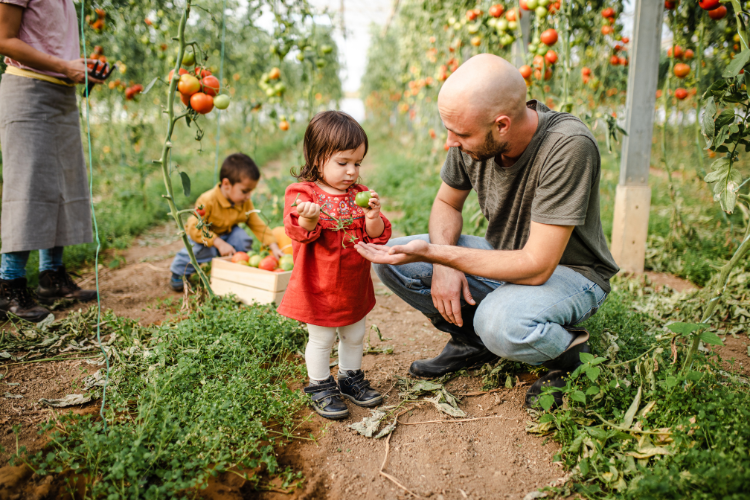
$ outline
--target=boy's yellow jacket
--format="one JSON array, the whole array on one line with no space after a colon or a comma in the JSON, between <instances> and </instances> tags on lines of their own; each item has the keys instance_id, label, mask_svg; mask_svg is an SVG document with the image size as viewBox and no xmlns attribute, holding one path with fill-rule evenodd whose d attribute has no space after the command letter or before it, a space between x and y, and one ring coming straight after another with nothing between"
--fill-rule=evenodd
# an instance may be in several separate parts
<instances>
[{"instance_id":1,"label":"boy's yellow jacket","mask_svg":"<svg viewBox=\"0 0 750 500\"><path fill-rule=\"evenodd\" d=\"M210 223L208 229L211 238L206 238L201 230L197 228L198 218L194 215L189 218L186 225L186 232L193 241L212 247L217 236L228 232L236 225L242 222L246 223L258 239L266 246L277 242L271 230L254 211L253 203L249 199L240 205L234 205L223 195L218 184L215 188L202 194L196 202L196 208L202 205L205 211L203 218L206 223Z\"/></svg>"}]
</instances>

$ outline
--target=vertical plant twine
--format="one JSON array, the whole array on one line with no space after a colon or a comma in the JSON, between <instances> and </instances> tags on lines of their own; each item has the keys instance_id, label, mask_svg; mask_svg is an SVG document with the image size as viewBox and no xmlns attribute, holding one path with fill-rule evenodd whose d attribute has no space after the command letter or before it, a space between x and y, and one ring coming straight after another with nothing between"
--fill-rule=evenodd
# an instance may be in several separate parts
<instances>
[{"instance_id":1,"label":"vertical plant twine","mask_svg":"<svg viewBox=\"0 0 750 500\"><path fill-rule=\"evenodd\" d=\"M101 302L99 282L98 263L98 259L101 246L97 223L95 213L95 208L93 198L93 163L92 146L90 128L90 115L88 81L88 71L86 71L84 84L86 91L85 100L86 122L86 128L88 148L89 170L89 190L93 223L95 234L95 238L97 246L95 256L95 278L97 297L97 323L96 327L97 339L98 344L104 356L106 365L106 375L102 392L102 401L100 411L100 415L104 424L105 432L107 429L107 421L104 412L106 400L106 389L109 381L110 367L107 353L103 347L100 334L101 316ZM83 58L87 59L84 16L85 0L81 2L80 23L81 38L83 50Z\"/></svg>"},{"instance_id":2,"label":"vertical plant twine","mask_svg":"<svg viewBox=\"0 0 750 500\"><path fill-rule=\"evenodd\" d=\"M222 30L221 45L220 68L219 74L220 88L223 84L223 68L225 49L225 15L227 0L224 0L222 12ZM221 129L220 124L221 113L217 113L216 121L217 121L215 166L214 175L214 186L219 182L218 175L220 147L220 133Z\"/></svg>"}]
</instances>

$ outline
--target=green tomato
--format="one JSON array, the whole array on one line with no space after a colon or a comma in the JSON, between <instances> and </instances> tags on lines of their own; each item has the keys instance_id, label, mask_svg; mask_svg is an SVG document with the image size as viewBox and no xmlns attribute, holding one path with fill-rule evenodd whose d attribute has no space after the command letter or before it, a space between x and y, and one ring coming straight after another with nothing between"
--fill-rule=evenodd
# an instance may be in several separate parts
<instances>
[{"instance_id":1,"label":"green tomato","mask_svg":"<svg viewBox=\"0 0 750 500\"><path fill-rule=\"evenodd\" d=\"M305 57L303 52L299 52L296 56L296 58L300 61L304 61Z\"/></svg>"},{"instance_id":2,"label":"green tomato","mask_svg":"<svg viewBox=\"0 0 750 500\"><path fill-rule=\"evenodd\" d=\"M514 37L510 35L506 34L507 35L502 36L500 40L501 44L504 46L508 46L512 44L514 40Z\"/></svg>"},{"instance_id":3,"label":"green tomato","mask_svg":"<svg viewBox=\"0 0 750 500\"><path fill-rule=\"evenodd\" d=\"M333 51L333 47L329 45L322 45L320 50L322 54L329 54Z\"/></svg>"},{"instance_id":4,"label":"green tomato","mask_svg":"<svg viewBox=\"0 0 750 500\"><path fill-rule=\"evenodd\" d=\"M517 29L518 25L517 21L511 21L509 22L508 23L508 29L514 31Z\"/></svg>"},{"instance_id":5,"label":"green tomato","mask_svg":"<svg viewBox=\"0 0 750 500\"><path fill-rule=\"evenodd\" d=\"M549 5L550 1L551 0L537 0L538 5L542 7L546 7Z\"/></svg>"},{"instance_id":6,"label":"green tomato","mask_svg":"<svg viewBox=\"0 0 750 500\"><path fill-rule=\"evenodd\" d=\"M496 26L499 31L506 31L508 28L509 22L504 18L497 20Z\"/></svg>"},{"instance_id":7,"label":"green tomato","mask_svg":"<svg viewBox=\"0 0 750 500\"><path fill-rule=\"evenodd\" d=\"M222 94L215 97L214 98L214 106L218 109L222 110L227 109L230 103L230 99L228 95L224 94Z\"/></svg>"},{"instance_id":8,"label":"green tomato","mask_svg":"<svg viewBox=\"0 0 750 500\"><path fill-rule=\"evenodd\" d=\"M536 0L527 0L526 5L529 11L530 10L534 10L540 3L540 1Z\"/></svg>"},{"instance_id":9,"label":"green tomato","mask_svg":"<svg viewBox=\"0 0 750 500\"><path fill-rule=\"evenodd\" d=\"M192 52L185 52L182 59L182 65L185 66L191 66L195 64L195 54Z\"/></svg>"},{"instance_id":10,"label":"green tomato","mask_svg":"<svg viewBox=\"0 0 750 500\"><path fill-rule=\"evenodd\" d=\"M292 270L294 265L293 260L293 256L288 254L283 256L282 257L279 262L279 266L285 271L290 271Z\"/></svg>"},{"instance_id":11,"label":"green tomato","mask_svg":"<svg viewBox=\"0 0 750 500\"><path fill-rule=\"evenodd\" d=\"M454 23L453 25L453 29L457 31L461 29L462 25L459 23Z\"/></svg>"},{"instance_id":12,"label":"green tomato","mask_svg":"<svg viewBox=\"0 0 750 500\"><path fill-rule=\"evenodd\" d=\"M365 208L369 207L369 202L371 198L371 195L369 191L363 191L356 194L355 199L355 204L360 207Z\"/></svg>"},{"instance_id":13,"label":"green tomato","mask_svg":"<svg viewBox=\"0 0 750 500\"><path fill-rule=\"evenodd\" d=\"M536 53L538 48L538 45L531 43L528 46L528 51L531 53Z\"/></svg>"},{"instance_id":14,"label":"green tomato","mask_svg":"<svg viewBox=\"0 0 750 500\"><path fill-rule=\"evenodd\" d=\"M535 9L535 12L536 16L543 19L547 16L548 12L546 7L545 7L540 6Z\"/></svg>"},{"instance_id":15,"label":"green tomato","mask_svg":"<svg viewBox=\"0 0 750 500\"><path fill-rule=\"evenodd\" d=\"M478 33L479 30L479 26L476 24L472 24L468 26L468 30L469 34L474 34Z\"/></svg>"},{"instance_id":16,"label":"green tomato","mask_svg":"<svg viewBox=\"0 0 750 500\"><path fill-rule=\"evenodd\" d=\"M248 261L248 266L257 268L262 260L264 258L259 255L252 255Z\"/></svg>"},{"instance_id":17,"label":"green tomato","mask_svg":"<svg viewBox=\"0 0 750 500\"><path fill-rule=\"evenodd\" d=\"M324 59L317 59L315 63L318 68L322 68L326 66L326 60Z\"/></svg>"}]
</instances>

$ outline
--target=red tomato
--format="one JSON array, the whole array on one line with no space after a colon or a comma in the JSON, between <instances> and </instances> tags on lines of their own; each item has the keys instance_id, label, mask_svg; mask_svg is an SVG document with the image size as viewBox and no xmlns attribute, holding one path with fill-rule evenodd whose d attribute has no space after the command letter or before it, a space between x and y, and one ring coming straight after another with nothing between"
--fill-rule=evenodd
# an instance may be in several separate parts
<instances>
[{"instance_id":1,"label":"red tomato","mask_svg":"<svg viewBox=\"0 0 750 500\"><path fill-rule=\"evenodd\" d=\"M602 25L601 31L602 35L606 35L605 36L610 34L613 33L614 30L611 26L605 25L603 27Z\"/></svg>"},{"instance_id":2,"label":"red tomato","mask_svg":"<svg viewBox=\"0 0 750 500\"><path fill-rule=\"evenodd\" d=\"M540 36L541 42L548 46L552 46L556 43L558 39L558 35L555 29L550 28L544 31Z\"/></svg>"},{"instance_id":3,"label":"red tomato","mask_svg":"<svg viewBox=\"0 0 750 500\"><path fill-rule=\"evenodd\" d=\"M214 76L210 75L203 78L200 82L202 91L208 95L213 96L217 95L220 89L220 84L219 80Z\"/></svg>"},{"instance_id":4,"label":"red tomato","mask_svg":"<svg viewBox=\"0 0 750 500\"><path fill-rule=\"evenodd\" d=\"M273 271L278 265L278 261L273 255L269 255L263 259L258 266L260 270L261 269L268 271Z\"/></svg>"},{"instance_id":5,"label":"red tomato","mask_svg":"<svg viewBox=\"0 0 750 500\"><path fill-rule=\"evenodd\" d=\"M629 42L629 38L627 37L623 37L622 39L622 43L624 44L628 44Z\"/></svg>"},{"instance_id":6,"label":"red tomato","mask_svg":"<svg viewBox=\"0 0 750 500\"><path fill-rule=\"evenodd\" d=\"M699 5L703 10L710 11L715 9L719 7L720 5L720 0L699 0Z\"/></svg>"},{"instance_id":7,"label":"red tomato","mask_svg":"<svg viewBox=\"0 0 750 500\"><path fill-rule=\"evenodd\" d=\"M524 79L528 79L531 77L532 73L532 68L528 65L524 65L519 68L520 75L521 74Z\"/></svg>"},{"instance_id":8,"label":"red tomato","mask_svg":"<svg viewBox=\"0 0 750 500\"><path fill-rule=\"evenodd\" d=\"M601 15L605 18L610 18L615 16L615 11L613 8L609 7L602 10Z\"/></svg>"},{"instance_id":9,"label":"red tomato","mask_svg":"<svg viewBox=\"0 0 750 500\"><path fill-rule=\"evenodd\" d=\"M619 56L619 64L623 66L628 66L628 64L629 62L627 58L621 56L620 58Z\"/></svg>"},{"instance_id":10,"label":"red tomato","mask_svg":"<svg viewBox=\"0 0 750 500\"><path fill-rule=\"evenodd\" d=\"M543 56L539 55L535 55L533 60L533 64L534 68L541 70L544 64L544 60Z\"/></svg>"},{"instance_id":11,"label":"red tomato","mask_svg":"<svg viewBox=\"0 0 750 500\"><path fill-rule=\"evenodd\" d=\"M178 92L179 95L182 103L187 107L190 107L190 97Z\"/></svg>"},{"instance_id":12,"label":"red tomato","mask_svg":"<svg viewBox=\"0 0 750 500\"><path fill-rule=\"evenodd\" d=\"M590 76L591 74L591 69L587 67L583 67L581 71L582 76Z\"/></svg>"},{"instance_id":13,"label":"red tomato","mask_svg":"<svg viewBox=\"0 0 750 500\"><path fill-rule=\"evenodd\" d=\"M205 209L199 208L196 209L196 214L200 216L201 217L205 216Z\"/></svg>"},{"instance_id":14,"label":"red tomato","mask_svg":"<svg viewBox=\"0 0 750 500\"><path fill-rule=\"evenodd\" d=\"M619 60L618 56L614 55L613 54L610 58L610 64L614 66L618 65L619 64Z\"/></svg>"},{"instance_id":15,"label":"red tomato","mask_svg":"<svg viewBox=\"0 0 750 500\"><path fill-rule=\"evenodd\" d=\"M709 17L714 20L719 20L724 18L727 14L727 9L725 6L721 5L715 9L708 11Z\"/></svg>"},{"instance_id":16,"label":"red tomato","mask_svg":"<svg viewBox=\"0 0 750 500\"><path fill-rule=\"evenodd\" d=\"M690 72L691 71L690 67L686 64L682 63L678 63L674 65L673 73L679 78L683 78L687 76Z\"/></svg>"},{"instance_id":17,"label":"red tomato","mask_svg":"<svg viewBox=\"0 0 750 500\"><path fill-rule=\"evenodd\" d=\"M505 10L503 6L499 4L494 4L496 5L491 6L489 10L489 14L493 17L497 18L501 17L504 11Z\"/></svg>"},{"instance_id":18,"label":"red tomato","mask_svg":"<svg viewBox=\"0 0 750 500\"><path fill-rule=\"evenodd\" d=\"M674 57L678 59L682 59L684 52L682 48L678 45L677 44L674 48ZM667 52L668 57L672 57L672 48L670 47Z\"/></svg>"},{"instance_id":19,"label":"red tomato","mask_svg":"<svg viewBox=\"0 0 750 500\"><path fill-rule=\"evenodd\" d=\"M149 26L153 26L151 25L153 24L151 20L147 18L145 18L144 21L145 24Z\"/></svg>"},{"instance_id":20,"label":"red tomato","mask_svg":"<svg viewBox=\"0 0 750 500\"><path fill-rule=\"evenodd\" d=\"M469 21L472 21L476 19L477 15L475 11L476 10L471 9L466 12L466 16Z\"/></svg>"},{"instance_id":21,"label":"red tomato","mask_svg":"<svg viewBox=\"0 0 750 500\"><path fill-rule=\"evenodd\" d=\"M179 75L183 75L188 73L186 69L180 68L178 73ZM174 72L174 70L170 70L168 77L168 81L171 82Z\"/></svg>"},{"instance_id":22,"label":"red tomato","mask_svg":"<svg viewBox=\"0 0 750 500\"><path fill-rule=\"evenodd\" d=\"M548 67L545 72L544 76L544 80L548 80L551 78L552 74L552 70ZM538 80L542 79L541 78L541 70L535 70L534 73L534 78Z\"/></svg>"},{"instance_id":23,"label":"red tomato","mask_svg":"<svg viewBox=\"0 0 750 500\"><path fill-rule=\"evenodd\" d=\"M690 49L687 49L684 53L684 59L689 60L691 60L694 56L694 51Z\"/></svg>"},{"instance_id":24,"label":"red tomato","mask_svg":"<svg viewBox=\"0 0 750 500\"><path fill-rule=\"evenodd\" d=\"M190 104L193 109L197 112L201 114L206 114L210 112L213 108L213 97L210 96L202 92L198 92L193 94L190 98Z\"/></svg>"},{"instance_id":25,"label":"red tomato","mask_svg":"<svg viewBox=\"0 0 750 500\"><path fill-rule=\"evenodd\" d=\"M677 0L665 0L664 5L665 9L670 10L674 10L676 6L677 2Z\"/></svg>"},{"instance_id":26,"label":"red tomato","mask_svg":"<svg viewBox=\"0 0 750 500\"><path fill-rule=\"evenodd\" d=\"M510 22L517 21L520 16L520 15L517 15L516 9L511 9L506 12L505 17L506 15L506 20ZM519 12L517 13L519 14L521 13Z\"/></svg>"},{"instance_id":27,"label":"red tomato","mask_svg":"<svg viewBox=\"0 0 750 500\"><path fill-rule=\"evenodd\" d=\"M683 100L688 97L688 92L686 89L682 88L677 88L675 91L675 97L680 100Z\"/></svg>"},{"instance_id":28,"label":"red tomato","mask_svg":"<svg viewBox=\"0 0 750 500\"><path fill-rule=\"evenodd\" d=\"M200 77L198 78L204 78L212 74L209 70L204 68L196 67L195 70L195 75Z\"/></svg>"},{"instance_id":29,"label":"red tomato","mask_svg":"<svg viewBox=\"0 0 750 500\"><path fill-rule=\"evenodd\" d=\"M239 251L232 255L231 260L232 263L237 263L242 261L246 262L250 259L249 255L245 252Z\"/></svg>"},{"instance_id":30,"label":"red tomato","mask_svg":"<svg viewBox=\"0 0 750 500\"><path fill-rule=\"evenodd\" d=\"M432 139L435 139L436 137L436 133L434 129L430 128L428 131L429 134Z\"/></svg>"},{"instance_id":31,"label":"red tomato","mask_svg":"<svg viewBox=\"0 0 750 500\"><path fill-rule=\"evenodd\" d=\"M656 97L657 99L662 97L662 92L659 88L656 92Z\"/></svg>"},{"instance_id":32,"label":"red tomato","mask_svg":"<svg viewBox=\"0 0 750 500\"><path fill-rule=\"evenodd\" d=\"M195 77L189 74L185 74L180 77L178 84L178 88L179 92L187 96L191 96L196 93L201 89L201 85L199 80Z\"/></svg>"},{"instance_id":33,"label":"red tomato","mask_svg":"<svg viewBox=\"0 0 750 500\"><path fill-rule=\"evenodd\" d=\"M521 9L529 11L530 10L527 4L527 1L525 0L520 0L519 4L521 8Z\"/></svg>"},{"instance_id":34,"label":"red tomato","mask_svg":"<svg viewBox=\"0 0 750 500\"><path fill-rule=\"evenodd\" d=\"M450 147L446 142L444 145L444 149L445 151L449 151Z\"/></svg>"},{"instance_id":35,"label":"red tomato","mask_svg":"<svg viewBox=\"0 0 750 500\"><path fill-rule=\"evenodd\" d=\"M548 50L544 57L545 57L546 62L551 65L556 63L558 59L558 57L557 53L553 50Z\"/></svg>"}]
</instances>

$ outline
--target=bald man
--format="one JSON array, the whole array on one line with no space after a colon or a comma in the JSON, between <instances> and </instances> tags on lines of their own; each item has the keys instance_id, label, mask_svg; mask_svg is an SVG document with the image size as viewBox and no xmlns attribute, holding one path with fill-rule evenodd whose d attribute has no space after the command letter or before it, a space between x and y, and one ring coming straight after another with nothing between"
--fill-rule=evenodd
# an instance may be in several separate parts
<instances>
[{"instance_id":1,"label":"bald man","mask_svg":"<svg viewBox=\"0 0 750 500\"><path fill-rule=\"evenodd\" d=\"M442 182L432 208L428 234L395 239L386 246L358 243L357 251L375 264L377 275L394 293L428 317L435 327L450 334L452 338L437 357L413 362L408 373L428 379L502 358L546 367L550 371L529 388L525 404L534 407L544 386L563 387L565 376L580 365L580 353L589 352L588 332L574 326L595 314L610 291L609 280L619 270L608 249L601 225L599 201L600 156L594 136L578 118L566 113L554 112L535 100L526 102L526 84L516 68L500 57L483 53L470 59L448 78L439 93L438 108L451 146L441 172ZM484 238L462 235L462 207L473 188L489 227ZM562 403L561 393L554 392L556 406Z\"/></svg>"}]
</instances>

